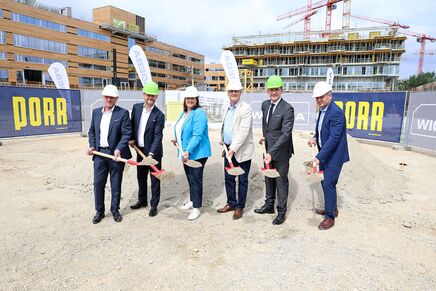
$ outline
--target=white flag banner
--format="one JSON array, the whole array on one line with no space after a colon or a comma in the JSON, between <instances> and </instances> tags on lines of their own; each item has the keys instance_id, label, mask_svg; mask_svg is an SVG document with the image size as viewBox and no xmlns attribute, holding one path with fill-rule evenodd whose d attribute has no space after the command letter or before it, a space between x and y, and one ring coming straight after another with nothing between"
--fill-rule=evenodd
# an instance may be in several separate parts
<instances>
[{"instance_id":1,"label":"white flag banner","mask_svg":"<svg viewBox=\"0 0 436 291\"><path fill-rule=\"evenodd\" d=\"M145 83L152 80L151 74L147 58L146 57L143 50L140 46L136 45L135 45L130 48L129 52L129 56L134 66L143 86L145 85Z\"/></svg>"},{"instance_id":2,"label":"white flag banner","mask_svg":"<svg viewBox=\"0 0 436 291\"><path fill-rule=\"evenodd\" d=\"M65 67L61 63L57 62L54 62L49 66L48 71L49 74L55 84L55 85L57 89L70 89L70 86L67 74Z\"/></svg>"},{"instance_id":3,"label":"white flag banner","mask_svg":"<svg viewBox=\"0 0 436 291\"><path fill-rule=\"evenodd\" d=\"M333 82L334 76L333 70L332 68L328 68L327 72L326 81L330 86L333 86Z\"/></svg>"},{"instance_id":4,"label":"white flag banner","mask_svg":"<svg viewBox=\"0 0 436 291\"><path fill-rule=\"evenodd\" d=\"M221 64L222 64L225 71L225 73L229 82L234 79L234 80L238 80L240 83L239 72L238 67L234 56L232 52L228 50L225 50L221 55L220 60Z\"/></svg>"}]
</instances>

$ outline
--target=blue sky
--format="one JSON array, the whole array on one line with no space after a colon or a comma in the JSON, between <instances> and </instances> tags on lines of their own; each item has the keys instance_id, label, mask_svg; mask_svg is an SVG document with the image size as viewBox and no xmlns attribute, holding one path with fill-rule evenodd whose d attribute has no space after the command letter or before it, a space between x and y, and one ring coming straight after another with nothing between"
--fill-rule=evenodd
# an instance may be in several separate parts
<instances>
[{"instance_id":1,"label":"blue sky","mask_svg":"<svg viewBox=\"0 0 436 291\"><path fill-rule=\"evenodd\" d=\"M119 1L97 0L87 0L85 6L82 1L64 0L39 1L39 2L59 7L70 6L73 10L73 17L89 21L92 21L92 8L111 5L145 17L146 21L146 33L156 35L158 40L203 54L207 62L218 61L223 45L230 44L232 36L287 32L283 29L291 20L276 21L276 17L282 14L306 5L306 0L245 0L235 1L223 0L219 1L195 0L174 1L164 0L147 0L143 1L127 0ZM436 22L433 13L436 13L436 1L430 0L407 1L403 0L352 0L351 9L352 14L378 18L394 21L410 26L410 30L436 37ZM417 72L420 44L412 37L406 41L406 49L400 69L400 77L405 78ZM323 30L325 19L325 9L321 9L317 14L312 17L312 30ZM332 28L341 28L342 4L338 4L337 9L333 11ZM424 71L436 71L436 55L425 55ZM379 26L378 24L351 18L351 27L372 26ZM436 42L432 43L427 41L426 50L436 52ZM292 31L303 31L303 22L291 27Z\"/></svg>"}]
</instances>

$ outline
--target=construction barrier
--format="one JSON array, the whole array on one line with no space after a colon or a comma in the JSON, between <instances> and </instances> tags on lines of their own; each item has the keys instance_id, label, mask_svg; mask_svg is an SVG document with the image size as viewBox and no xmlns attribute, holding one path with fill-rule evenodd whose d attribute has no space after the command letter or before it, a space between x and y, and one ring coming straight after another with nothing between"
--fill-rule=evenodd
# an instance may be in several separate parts
<instances>
[{"instance_id":1,"label":"construction barrier","mask_svg":"<svg viewBox=\"0 0 436 291\"><path fill-rule=\"evenodd\" d=\"M410 94L407 118L403 143L407 146L417 147L436 151L436 92L411 92Z\"/></svg>"},{"instance_id":2,"label":"construction barrier","mask_svg":"<svg viewBox=\"0 0 436 291\"><path fill-rule=\"evenodd\" d=\"M80 92L77 90L64 90L40 88L35 88L4 86L0 86L0 138L66 133L79 132L82 130L82 122Z\"/></svg>"}]
</instances>

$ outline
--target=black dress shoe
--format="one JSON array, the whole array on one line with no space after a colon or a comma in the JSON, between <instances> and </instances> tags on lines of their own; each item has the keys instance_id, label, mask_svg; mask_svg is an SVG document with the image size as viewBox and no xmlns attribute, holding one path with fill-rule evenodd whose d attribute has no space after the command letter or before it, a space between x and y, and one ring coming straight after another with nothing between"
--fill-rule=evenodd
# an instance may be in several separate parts
<instances>
[{"instance_id":1,"label":"black dress shoe","mask_svg":"<svg viewBox=\"0 0 436 291\"><path fill-rule=\"evenodd\" d=\"M277 217L273 220L272 224L275 225L279 225L283 223L286 219L286 214L284 213L278 213Z\"/></svg>"},{"instance_id":2,"label":"black dress shoe","mask_svg":"<svg viewBox=\"0 0 436 291\"><path fill-rule=\"evenodd\" d=\"M103 213L95 213L97 214L93 217L92 222L94 224L98 224L105 216L105 214Z\"/></svg>"},{"instance_id":3,"label":"black dress shoe","mask_svg":"<svg viewBox=\"0 0 436 291\"><path fill-rule=\"evenodd\" d=\"M260 214L271 214L275 213L274 208L275 207L270 205L264 204L261 208L255 209L254 212Z\"/></svg>"},{"instance_id":4,"label":"black dress shoe","mask_svg":"<svg viewBox=\"0 0 436 291\"><path fill-rule=\"evenodd\" d=\"M157 207L151 207L150 211L149 212L149 216L152 217L156 216L158 212L157 209Z\"/></svg>"},{"instance_id":5,"label":"black dress shoe","mask_svg":"<svg viewBox=\"0 0 436 291\"><path fill-rule=\"evenodd\" d=\"M123 221L122 220L122 217L120 213L119 212L115 212L114 214L113 212L113 217L114 221L119 222Z\"/></svg>"},{"instance_id":6,"label":"black dress shoe","mask_svg":"<svg viewBox=\"0 0 436 291\"><path fill-rule=\"evenodd\" d=\"M145 202L137 201L135 204L130 206L131 209L138 209L143 207L147 207L147 202L143 203Z\"/></svg>"}]
</instances>

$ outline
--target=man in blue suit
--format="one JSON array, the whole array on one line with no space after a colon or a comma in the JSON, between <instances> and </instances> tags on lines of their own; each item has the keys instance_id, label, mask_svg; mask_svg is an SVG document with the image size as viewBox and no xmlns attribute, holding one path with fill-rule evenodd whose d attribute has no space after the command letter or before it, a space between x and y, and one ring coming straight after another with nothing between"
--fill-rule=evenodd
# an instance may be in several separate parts
<instances>
[{"instance_id":1,"label":"man in blue suit","mask_svg":"<svg viewBox=\"0 0 436 291\"><path fill-rule=\"evenodd\" d=\"M88 154L91 155L94 150L115 156L114 160L99 156L93 156L94 168L94 190L96 214L92 221L95 224L99 223L105 216L105 208L104 201L105 187L108 175L110 174L111 191L112 197L110 210L116 222L122 222L122 217L119 210L121 195L121 188L123 172L125 163L115 161L120 157L128 159L132 157L128 145L131 135L131 125L128 111L120 107L115 105L119 95L116 86L112 85L107 85L102 92L104 106L93 110L90 128L88 133L89 139L89 145Z\"/></svg>"},{"instance_id":2,"label":"man in blue suit","mask_svg":"<svg viewBox=\"0 0 436 291\"><path fill-rule=\"evenodd\" d=\"M144 84L143 90L144 102L140 103L134 104L131 117L132 123L132 136L129 145L133 147L135 145L147 156L151 157L158 161L157 168L161 170L161 165L163 153L162 139L165 122L165 115L155 105L159 92L158 86L154 81L150 81ZM148 166L137 166L138 194L138 200L135 204L130 206L131 209L138 209L147 206L147 182L148 176L152 169ZM153 217L157 215L157 209L160 199L160 180L150 174L152 195L150 202L151 206L148 216ZM143 158L137 155L137 161L141 161Z\"/></svg>"},{"instance_id":3,"label":"man in blue suit","mask_svg":"<svg viewBox=\"0 0 436 291\"><path fill-rule=\"evenodd\" d=\"M317 214L324 215L325 219L317 226L321 230L325 230L333 227L335 223L335 219L338 215L336 185L338 181L343 164L349 160L346 130L346 120L343 112L332 100L332 88L328 83L323 81L316 84L314 88L313 95L319 108L319 114L315 131L315 136L308 143L309 146L317 145L319 151L313 161L324 173L324 180L321 182L324 194L325 206L325 210L319 209L315 210Z\"/></svg>"}]
</instances>

